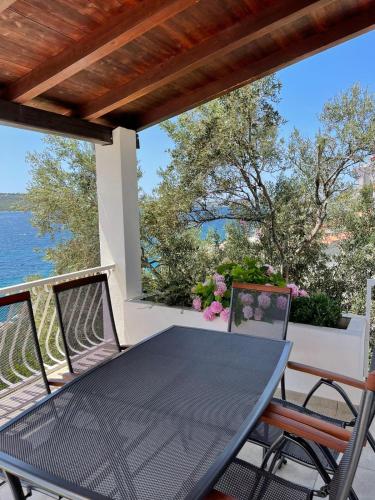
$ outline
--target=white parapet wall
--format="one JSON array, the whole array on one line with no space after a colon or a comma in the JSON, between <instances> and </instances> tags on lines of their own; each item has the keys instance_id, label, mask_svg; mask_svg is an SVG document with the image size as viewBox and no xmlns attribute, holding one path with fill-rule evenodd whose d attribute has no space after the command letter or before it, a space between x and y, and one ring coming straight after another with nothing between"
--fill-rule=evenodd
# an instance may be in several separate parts
<instances>
[{"instance_id":1,"label":"white parapet wall","mask_svg":"<svg viewBox=\"0 0 375 500\"><path fill-rule=\"evenodd\" d=\"M351 318L347 329L339 329L322 327L293 323L289 323L288 332L288 339L293 342L291 360L339 373L362 380L367 371L367 365L368 361L364 347L366 340L366 317L348 314ZM172 307L140 300L125 301L125 320L126 338L133 344L172 325L179 325L226 331L227 325L224 321L218 318L213 321L205 321L201 313L185 308ZM298 372L288 370L286 375L287 389L306 394L318 378ZM328 388L321 388L317 395L328 399L341 400L337 393ZM348 390L355 403L359 403L360 391L354 389Z\"/></svg>"}]
</instances>

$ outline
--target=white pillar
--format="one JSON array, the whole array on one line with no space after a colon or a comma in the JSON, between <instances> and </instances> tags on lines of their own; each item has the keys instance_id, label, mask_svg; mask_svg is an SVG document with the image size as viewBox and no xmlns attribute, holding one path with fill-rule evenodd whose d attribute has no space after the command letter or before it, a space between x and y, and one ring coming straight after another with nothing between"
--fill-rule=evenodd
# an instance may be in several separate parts
<instances>
[{"instance_id":1,"label":"white pillar","mask_svg":"<svg viewBox=\"0 0 375 500\"><path fill-rule=\"evenodd\" d=\"M124 301L140 295L141 291L141 258L139 218L136 152L136 135L134 131L122 128L118 128L113 131L113 144L108 146L96 145L96 163L100 242L101 265L115 264L115 271L111 273L109 284L116 325L121 343L127 343L125 332Z\"/></svg>"}]
</instances>

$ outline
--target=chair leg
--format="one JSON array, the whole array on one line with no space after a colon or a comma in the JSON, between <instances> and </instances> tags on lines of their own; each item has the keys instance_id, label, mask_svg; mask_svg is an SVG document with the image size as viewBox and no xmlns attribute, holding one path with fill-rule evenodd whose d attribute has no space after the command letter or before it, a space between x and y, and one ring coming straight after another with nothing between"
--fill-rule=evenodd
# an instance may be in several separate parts
<instances>
[{"instance_id":1,"label":"chair leg","mask_svg":"<svg viewBox=\"0 0 375 500\"><path fill-rule=\"evenodd\" d=\"M371 433L370 434L370 430L367 435L367 438L370 445L374 452L375 452L375 440Z\"/></svg>"},{"instance_id":2,"label":"chair leg","mask_svg":"<svg viewBox=\"0 0 375 500\"><path fill-rule=\"evenodd\" d=\"M349 494L349 500L359 500L359 499L354 490L352 488Z\"/></svg>"},{"instance_id":3,"label":"chair leg","mask_svg":"<svg viewBox=\"0 0 375 500\"><path fill-rule=\"evenodd\" d=\"M302 438L286 433L285 436L287 439L293 442L303 448L315 465L316 468L326 485L330 483L331 479L325 468L323 466L314 450L308 442Z\"/></svg>"},{"instance_id":4,"label":"chair leg","mask_svg":"<svg viewBox=\"0 0 375 500\"><path fill-rule=\"evenodd\" d=\"M8 472L4 471L4 474L6 478L10 488L13 495L14 500L24 500L27 498L26 497L23 491L19 478Z\"/></svg>"},{"instance_id":5,"label":"chair leg","mask_svg":"<svg viewBox=\"0 0 375 500\"><path fill-rule=\"evenodd\" d=\"M324 382L323 383L323 379L320 379L312 388L307 395L302 405L304 407L306 407L309 401L314 394Z\"/></svg>"},{"instance_id":6,"label":"chair leg","mask_svg":"<svg viewBox=\"0 0 375 500\"><path fill-rule=\"evenodd\" d=\"M349 397L345 390L339 385L334 382L330 382L328 385L336 390L340 394L344 401L347 405L355 418L358 416L358 412Z\"/></svg>"},{"instance_id":7,"label":"chair leg","mask_svg":"<svg viewBox=\"0 0 375 500\"><path fill-rule=\"evenodd\" d=\"M281 434L268 449L266 453L264 454L262 462L260 468L265 469L271 456L273 453L277 453L279 449L283 446L284 442L286 439L284 434Z\"/></svg>"},{"instance_id":8,"label":"chair leg","mask_svg":"<svg viewBox=\"0 0 375 500\"><path fill-rule=\"evenodd\" d=\"M274 471L277 467L277 464L280 459L280 457L282 461L281 453L281 449L279 448L275 453L268 470L270 473L274 473Z\"/></svg>"},{"instance_id":9,"label":"chair leg","mask_svg":"<svg viewBox=\"0 0 375 500\"><path fill-rule=\"evenodd\" d=\"M321 451L331 468L333 472L337 469L338 465L330 450L327 448L321 445L318 445Z\"/></svg>"},{"instance_id":10,"label":"chair leg","mask_svg":"<svg viewBox=\"0 0 375 500\"><path fill-rule=\"evenodd\" d=\"M313 387L310 391L306 397L304 402L302 406L306 407L311 398L314 394L322 385L326 385L337 391L340 395L349 408L355 418L357 417L358 413L345 390L339 385L332 381L325 379L320 379Z\"/></svg>"},{"instance_id":11,"label":"chair leg","mask_svg":"<svg viewBox=\"0 0 375 500\"><path fill-rule=\"evenodd\" d=\"M281 379L281 399L285 401L286 399L286 389L285 378L285 374L284 374Z\"/></svg>"}]
</instances>

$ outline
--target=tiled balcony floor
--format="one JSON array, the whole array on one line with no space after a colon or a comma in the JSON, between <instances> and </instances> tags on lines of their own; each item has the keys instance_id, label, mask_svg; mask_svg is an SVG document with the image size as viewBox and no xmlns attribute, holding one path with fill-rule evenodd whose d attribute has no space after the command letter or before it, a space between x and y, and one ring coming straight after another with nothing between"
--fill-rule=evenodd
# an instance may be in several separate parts
<instances>
[{"instance_id":1,"label":"tiled balcony floor","mask_svg":"<svg viewBox=\"0 0 375 500\"><path fill-rule=\"evenodd\" d=\"M370 446L366 446L363 450L359 466L354 483L354 488L358 496L359 500L375 500L375 455ZM303 485L310 488L317 489L321 486L321 482L316 471L295 463L288 461L287 465L282 468L278 473L280 476ZM315 398L310 406L313 409L332 416L341 418L345 417L346 412L342 406L336 403L327 401L320 398ZM243 459L248 461L256 465L260 465L262 457L262 452L260 447L247 443L240 452L239 456ZM6 484L0 487L0 500L12 500L11 494ZM38 492L34 492L31 498L34 500L50 500L52 497ZM293 394L288 397L296 402L302 402L302 395ZM372 423L371 430L375 436L375 422Z\"/></svg>"}]
</instances>

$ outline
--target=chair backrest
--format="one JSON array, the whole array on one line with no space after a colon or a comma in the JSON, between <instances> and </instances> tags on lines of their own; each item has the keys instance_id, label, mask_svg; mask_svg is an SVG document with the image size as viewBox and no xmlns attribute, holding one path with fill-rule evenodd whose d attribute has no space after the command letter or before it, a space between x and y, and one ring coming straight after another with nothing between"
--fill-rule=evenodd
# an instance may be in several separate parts
<instances>
[{"instance_id":1,"label":"chair backrest","mask_svg":"<svg viewBox=\"0 0 375 500\"><path fill-rule=\"evenodd\" d=\"M338 467L334 474L332 481L329 488L329 500L347 500L350 492L359 461L369 428L374 417L375 409L375 371L371 371L368 377L365 391L363 391L359 412L353 429L351 438Z\"/></svg>"},{"instance_id":2,"label":"chair backrest","mask_svg":"<svg viewBox=\"0 0 375 500\"><path fill-rule=\"evenodd\" d=\"M69 369L73 373L80 373L119 352L120 348L114 320L106 274L101 274L58 284L53 287L57 310L59 323L61 331Z\"/></svg>"},{"instance_id":3,"label":"chair backrest","mask_svg":"<svg viewBox=\"0 0 375 500\"><path fill-rule=\"evenodd\" d=\"M286 287L280 287L268 285L262 285L233 282L232 287L230 313L227 331L284 340L286 338L291 299L291 290Z\"/></svg>"},{"instance_id":4,"label":"chair backrest","mask_svg":"<svg viewBox=\"0 0 375 500\"><path fill-rule=\"evenodd\" d=\"M27 406L50 392L45 372L36 329L31 300L29 291L8 296L0 297L0 423L22 411Z\"/></svg>"}]
</instances>

